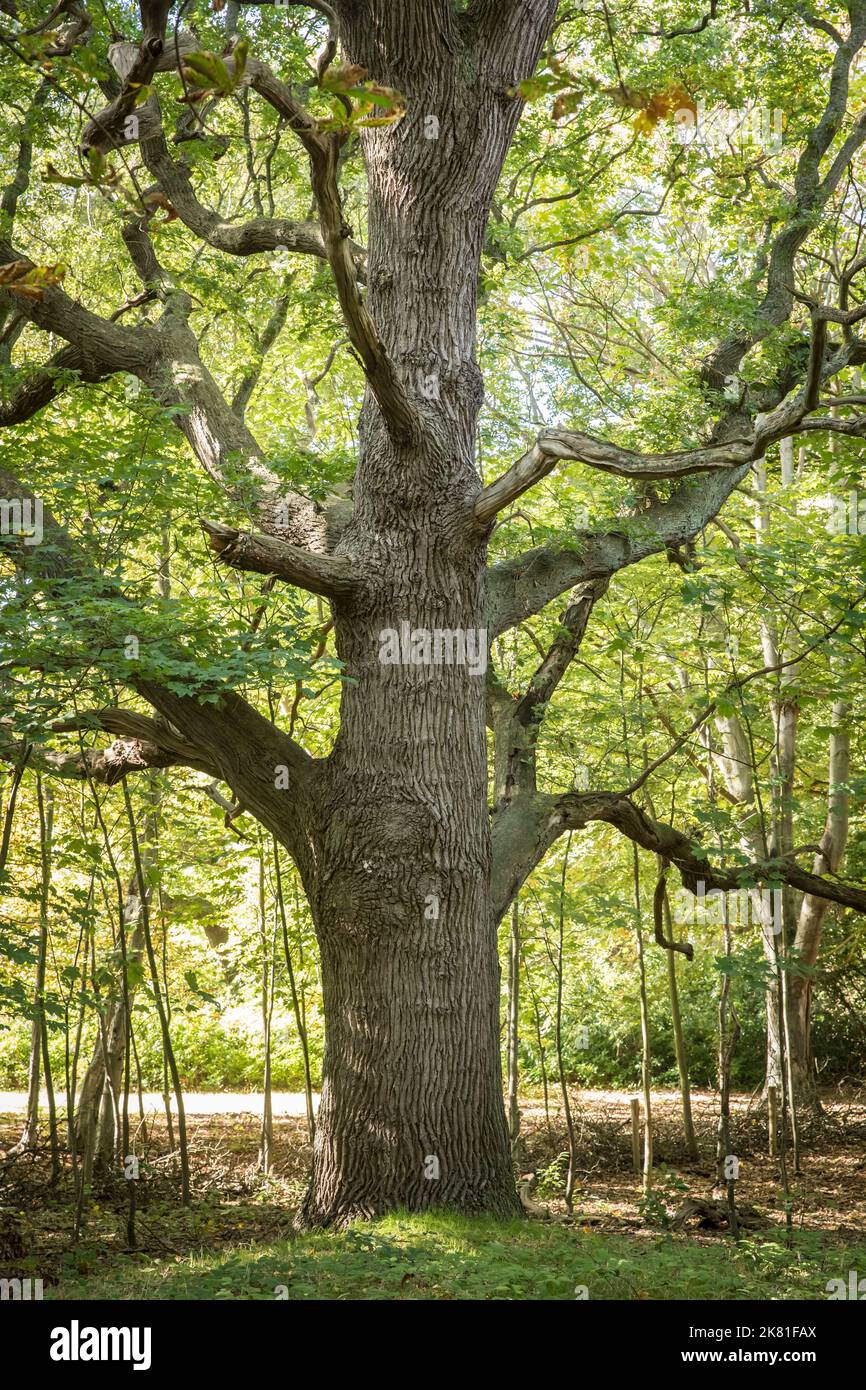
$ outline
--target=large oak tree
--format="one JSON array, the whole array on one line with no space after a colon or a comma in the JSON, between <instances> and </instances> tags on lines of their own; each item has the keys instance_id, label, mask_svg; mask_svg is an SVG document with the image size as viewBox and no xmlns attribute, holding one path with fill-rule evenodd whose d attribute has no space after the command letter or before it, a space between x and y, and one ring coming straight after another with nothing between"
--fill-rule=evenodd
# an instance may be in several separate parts
<instances>
[{"instance_id":1,"label":"large oak tree","mask_svg":"<svg viewBox=\"0 0 866 1390\"><path fill-rule=\"evenodd\" d=\"M810 429L862 432L857 412L828 416L821 402L828 383L866 359L857 331L859 258L846 265L838 302L828 306L797 291L797 259L866 143L866 121L849 95L852 66L866 39L866 2L844 6L842 28L782 5L778 17L820 43L820 90L812 125L785 155L788 183L750 257L748 308L693 362L692 417L669 430L674 447L653 453L634 446L623 427L602 438L552 418L510 468L484 484L475 448L485 386L476 360L479 285L500 178L541 61L567 112L588 98L644 129L696 108L684 86L639 90L621 70L578 91L563 74L562 45L580 42L581 13L557 14L557 0L322 0L309 4L322 42L311 90L299 90L295 49L282 72L250 11L229 3L222 57L194 35L195 15L160 0L141 0L136 33L98 34L94 46L111 64L94 67L87 101L77 103L82 172L72 177L47 166L60 194L72 181L121 205L122 245L140 283L137 295L114 309L68 289L34 247L16 241L16 210L31 181L33 115L63 98L64 66L94 51L93 22L81 0L64 0L40 20L21 21L12 0L3 0L3 51L25 83L22 135L3 195L0 307L6 344L35 329L51 341L41 361L21 362L0 409L0 423L20 426L65 391L122 373L140 382L182 433L226 508L203 526L219 564L309 592L331 606L335 648L343 667L339 734L328 756L316 757L227 682L191 680L184 632L178 630L175 678L127 660L115 672L130 700L88 712L83 722L113 735L109 746L35 749L32 766L110 783L141 768L188 766L221 781L295 859L319 937L327 1030L324 1083L305 1221L317 1224L432 1204L507 1214L518 1209L502 1100L497 925L522 884L560 836L602 820L679 872L685 885L727 889L773 880L818 900L866 909L866 894L754 839L752 863L714 864L690 834L653 817L638 796L651 767L626 787L561 793L537 785L536 752L542 720L579 649L594 607L618 572L660 554L688 570L694 541L772 445ZM229 396L202 330L201 304L159 249L166 216L200 245L236 259L281 251L324 263L365 388L351 488L323 500L291 486L245 421L255 371ZM245 221L211 208L186 146L218 152L221 102L238 97L276 115L308 166L310 215L294 220L261 203ZM62 607L86 594L121 634L147 629L135 594L46 506L43 544L7 546L17 580L4 593L26 623L27 584ZM487 563L496 519L566 461L628 481L632 500L569 538ZM563 612L525 690L509 691L488 659L490 643L558 603ZM366 236L359 240L344 211L344 170L359 145L363 157ZM651 50L713 28L716 6L647 35ZM36 506L41 484L37 461L29 478L0 472L3 497ZM756 377L743 364L788 325L789 337ZM278 301L258 343L263 354L279 334L287 305ZM680 176L675 161L656 173L661 192ZM10 732L3 754L13 761L22 751Z\"/></svg>"}]
</instances>

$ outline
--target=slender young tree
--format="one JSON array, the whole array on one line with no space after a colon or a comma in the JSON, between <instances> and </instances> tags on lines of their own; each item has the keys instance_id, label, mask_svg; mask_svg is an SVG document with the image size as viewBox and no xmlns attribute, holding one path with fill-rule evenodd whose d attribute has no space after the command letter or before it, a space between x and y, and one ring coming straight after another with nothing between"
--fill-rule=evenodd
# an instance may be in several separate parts
<instances>
[{"instance_id":1,"label":"slender young tree","mask_svg":"<svg viewBox=\"0 0 866 1390\"><path fill-rule=\"evenodd\" d=\"M58 1170L57 1132L55 1103L48 1049L47 1022L45 1012L45 993L49 935L49 921L54 814L53 793L49 787L45 789L41 778L37 778L37 792L41 870L39 905L39 938L31 1033L27 1110L24 1131L17 1147L23 1149L36 1147L39 1134L40 1084L44 1068L49 1116L49 1130L55 1176Z\"/></svg>"},{"instance_id":2,"label":"slender young tree","mask_svg":"<svg viewBox=\"0 0 866 1390\"><path fill-rule=\"evenodd\" d=\"M511 904L508 944L508 979L506 1027L507 1031L507 1110L509 1133L513 1153L517 1154L519 1149L521 1120L519 1101L520 990L521 949L520 908L518 895Z\"/></svg>"},{"instance_id":3,"label":"slender young tree","mask_svg":"<svg viewBox=\"0 0 866 1390\"><path fill-rule=\"evenodd\" d=\"M690 1159L695 1161L700 1157L694 1128L691 1101L691 1090L687 1044L681 1016L676 968L676 951L669 944L666 949L671 1020L680 1084L684 1135ZM664 890L663 909L664 921L669 942L672 937L672 916L667 892Z\"/></svg>"}]
</instances>

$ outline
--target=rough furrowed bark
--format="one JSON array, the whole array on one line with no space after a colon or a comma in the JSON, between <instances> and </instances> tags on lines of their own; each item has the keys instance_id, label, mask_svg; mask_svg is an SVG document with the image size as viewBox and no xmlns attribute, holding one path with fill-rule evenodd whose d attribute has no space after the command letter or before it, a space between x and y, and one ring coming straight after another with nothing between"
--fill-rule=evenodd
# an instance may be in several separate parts
<instances>
[{"instance_id":1,"label":"rough furrowed bark","mask_svg":"<svg viewBox=\"0 0 866 1390\"><path fill-rule=\"evenodd\" d=\"M483 599L484 543L467 551L450 497L455 472L471 487L471 438L455 428L447 460L432 446L428 463L406 457L379 430L366 452L356 492L355 545L375 580L347 605L336 604L337 646L355 683L345 687L340 735L323 781L320 869L312 900L320 941L327 1034L324 1085L317 1129L313 1184L302 1216L309 1224L330 1224L391 1209L447 1205L469 1210L517 1212L503 1107L499 1043L499 972L495 926L489 903L489 835L486 806L485 671L487 652ZM434 478L424 497L406 498L404 478Z\"/></svg>"},{"instance_id":2,"label":"rough furrowed bark","mask_svg":"<svg viewBox=\"0 0 866 1390\"><path fill-rule=\"evenodd\" d=\"M396 1208L438 1207L518 1214L503 1101L499 1033L500 978L495 916L491 909L484 681L488 644L484 586L486 540L471 512L480 486L474 455L474 430L483 391L474 356L477 275L487 211L520 106L504 89L503 75L479 72L467 83L459 51L442 32L410 34L409 10L423 30L421 7L410 6L399 45L385 47L385 28L405 22L394 13L380 32L349 21L344 37L350 57L405 93L409 113L395 130L365 135L370 213L368 308L419 422L415 440L396 439L369 393L362 417L354 516L337 548L366 579L352 595L334 599L336 647L346 666L340 733L319 787L320 845L310 895L320 941L326 1026L324 1075L311 1185L300 1219L303 1225L337 1224ZM538 23L517 62L532 69L545 26ZM425 52L410 72L390 66L388 53Z\"/></svg>"}]
</instances>

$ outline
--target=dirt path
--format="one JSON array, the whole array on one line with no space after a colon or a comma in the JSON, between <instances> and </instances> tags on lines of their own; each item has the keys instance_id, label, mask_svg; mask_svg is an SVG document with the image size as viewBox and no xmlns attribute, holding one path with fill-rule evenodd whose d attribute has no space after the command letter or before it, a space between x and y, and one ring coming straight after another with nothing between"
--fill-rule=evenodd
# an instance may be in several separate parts
<instances>
[{"instance_id":1,"label":"dirt path","mask_svg":"<svg viewBox=\"0 0 866 1390\"><path fill-rule=\"evenodd\" d=\"M207 1116L214 1115L248 1115L261 1116L263 1112L263 1097L261 1093L212 1093L184 1092L184 1108L187 1115ZM303 1117L306 1112L304 1093L274 1091L272 1095L273 1116ZM25 1114L27 1105L27 1093L22 1091L0 1091L0 1115ZM145 1111L164 1114L164 1103L160 1093L144 1092ZM137 1095L130 1094L130 1109L137 1109ZM46 1107L46 1095L41 1092L41 1106ZM314 1103L318 1105L318 1096L314 1096ZM176 1107L172 1096L172 1110ZM58 1094L58 1102L63 1098Z\"/></svg>"}]
</instances>

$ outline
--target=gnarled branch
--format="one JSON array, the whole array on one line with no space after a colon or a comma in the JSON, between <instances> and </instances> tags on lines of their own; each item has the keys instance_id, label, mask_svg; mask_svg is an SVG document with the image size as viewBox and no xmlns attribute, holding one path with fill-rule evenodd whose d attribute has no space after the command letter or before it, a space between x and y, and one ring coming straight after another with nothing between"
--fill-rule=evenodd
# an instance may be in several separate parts
<instances>
[{"instance_id":1,"label":"gnarled branch","mask_svg":"<svg viewBox=\"0 0 866 1390\"><path fill-rule=\"evenodd\" d=\"M526 795L503 807L494 819L492 829L493 857L491 879L494 912L500 917L521 885L561 834L584 828L593 821L611 824L640 847L666 860L678 870L684 886L694 893L702 883L705 890L740 891L761 883L788 884L797 890L866 913L866 890L800 868L791 856L760 860L747 864L725 867L714 864L702 846L671 826L648 815L635 801L619 792L576 793Z\"/></svg>"},{"instance_id":2,"label":"gnarled branch","mask_svg":"<svg viewBox=\"0 0 866 1390\"><path fill-rule=\"evenodd\" d=\"M315 593L330 597L345 595L357 587L360 577L346 557L313 553L276 537L242 532L215 522L203 521L201 525L208 538L208 543L220 562L240 570L272 575Z\"/></svg>"},{"instance_id":3,"label":"gnarled branch","mask_svg":"<svg viewBox=\"0 0 866 1390\"><path fill-rule=\"evenodd\" d=\"M736 468L753 457L754 437L689 450L658 454L642 454L586 434L563 430L546 430L539 434L531 448L502 475L484 488L475 501L474 518L481 525L488 525L498 512L546 476L562 460L573 460L618 476L642 479L670 479L696 473Z\"/></svg>"}]
</instances>

